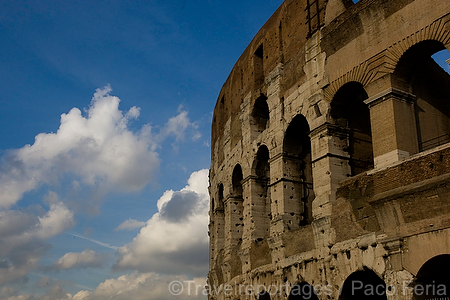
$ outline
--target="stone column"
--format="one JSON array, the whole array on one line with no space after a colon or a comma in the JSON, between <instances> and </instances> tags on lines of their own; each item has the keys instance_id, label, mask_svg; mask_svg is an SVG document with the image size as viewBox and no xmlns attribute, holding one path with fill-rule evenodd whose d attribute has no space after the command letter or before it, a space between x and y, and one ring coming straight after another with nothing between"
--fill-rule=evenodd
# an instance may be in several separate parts
<instances>
[{"instance_id":1,"label":"stone column","mask_svg":"<svg viewBox=\"0 0 450 300\"><path fill-rule=\"evenodd\" d=\"M349 154L346 150L349 146L349 130L350 129L326 123L310 131L310 135L312 151L313 176L315 197L312 207L312 212L314 221L312 223L315 236L315 242L317 246L327 246L331 241L332 237L330 216L332 212L332 204L335 199L335 193L339 185L339 182L348 178L352 172L349 163L350 158Z\"/></svg>"},{"instance_id":2,"label":"stone column","mask_svg":"<svg viewBox=\"0 0 450 300\"><path fill-rule=\"evenodd\" d=\"M212 228L214 231L213 236L214 234L213 248L215 252L220 251L221 248L222 250L224 246L225 232L225 219L224 212L223 208L216 208L213 214L214 220L214 222ZM215 256L219 253L214 253L214 257Z\"/></svg>"},{"instance_id":3,"label":"stone column","mask_svg":"<svg viewBox=\"0 0 450 300\"><path fill-rule=\"evenodd\" d=\"M304 207L302 200L304 196L304 188L305 182L303 182L302 173L302 160L295 157L291 157L285 154L279 154L270 160L271 170L273 168L277 169L277 177L272 179L272 183L270 184L272 221L271 228L271 236L281 233L286 229L291 230L298 230L303 217Z\"/></svg>"},{"instance_id":4,"label":"stone column","mask_svg":"<svg viewBox=\"0 0 450 300\"><path fill-rule=\"evenodd\" d=\"M240 260L237 253L242 242L243 224L243 201L242 197L235 197L230 194L225 201L225 235L224 258L226 273L226 281L231 280L235 276L242 273Z\"/></svg>"},{"instance_id":5,"label":"stone column","mask_svg":"<svg viewBox=\"0 0 450 300\"><path fill-rule=\"evenodd\" d=\"M246 199L244 209L244 234L243 247L249 246L254 240L262 239L269 234L268 231L270 219L270 206L266 206L268 194L268 182L265 180L258 179L253 176L244 181L244 191L247 193L243 196Z\"/></svg>"},{"instance_id":6,"label":"stone column","mask_svg":"<svg viewBox=\"0 0 450 300\"><path fill-rule=\"evenodd\" d=\"M371 126L375 168L382 168L392 163L406 159L411 155L419 152L414 102L416 98L414 95L394 88L388 88L388 89L364 101L369 106L370 110Z\"/></svg>"},{"instance_id":7,"label":"stone column","mask_svg":"<svg viewBox=\"0 0 450 300\"><path fill-rule=\"evenodd\" d=\"M268 189L268 180L259 179L254 176L250 176L243 180L244 192L244 229L242 245L239 255L241 258L243 269L243 273L250 271L253 267L250 255L251 253L251 249L256 247L256 245L261 243L264 239L269 237L270 211L270 195Z\"/></svg>"}]
</instances>

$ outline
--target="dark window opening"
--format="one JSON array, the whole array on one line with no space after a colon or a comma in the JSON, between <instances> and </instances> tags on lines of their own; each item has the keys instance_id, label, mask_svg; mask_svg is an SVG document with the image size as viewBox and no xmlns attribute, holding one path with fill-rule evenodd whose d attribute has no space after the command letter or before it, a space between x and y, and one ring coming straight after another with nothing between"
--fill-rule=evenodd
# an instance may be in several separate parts
<instances>
[{"instance_id":1,"label":"dark window opening","mask_svg":"<svg viewBox=\"0 0 450 300\"><path fill-rule=\"evenodd\" d=\"M398 63L394 73L394 84L399 88L416 96L415 109L415 113L418 145L419 151L424 151L446 143L450 142L450 75L443 67L449 68L442 61L439 65L435 60L436 58L449 56L449 52L445 49L444 45L438 41L428 40L419 43L413 46L404 53Z\"/></svg>"},{"instance_id":2,"label":"dark window opening","mask_svg":"<svg viewBox=\"0 0 450 300\"><path fill-rule=\"evenodd\" d=\"M226 228L230 237L231 249L232 252L231 259L234 262L231 267L231 278L243 273L242 272L241 261L237 254L240 248L242 242L242 238L244 229L243 212L243 188L242 184L243 176L242 170L239 164L234 167L232 178L232 200L227 202L227 211L230 215L227 216L227 220L230 222L229 227Z\"/></svg>"},{"instance_id":3,"label":"dark window opening","mask_svg":"<svg viewBox=\"0 0 450 300\"><path fill-rule=\"evenodd\" d=\"M289 300L318 300L318 298L316 292L313 287L309 284L305 282L301 282L293 286L289 294L288 299Z\"/></svg>"},{"instance_id":4,"label":"dark window opening","mask_svg":"<svg viewBox=\"0 0 450 300\"><path fill-rule=\"evenodd\" d=\"M339 300L359 300L363 299L368 300L387 300L386 293L386 285L384 281L375 274L372 270L367 269L354 272L345 280L340 292Z\"/></svg>"},{"instance_id":5,"label":"dark window opening","mask_svg":"<svg viewBox=\"0 0 450 300\"><path fill-rule=\"evenodd\" d=\"M437 299L435 300L448 299L450 296L450 275L449 271L450 265L450 254L442 254L434 257L427 261L419 270L416 277L410 287L413 288L413 299L418 300Z\"/></svg>"},{"instance_id":6,"label":"dark window opening","mask_svg":"<svg viewBox=\"0 0 450 300\"><path fill-rule=\"evenodd\" d=\"M308 224L312 221L312 202L314 198L312 170L311 153L311 142L309 136L309 126L305 117L301 115L295 117L287 128L283 144L284 148L284 174L285 187L289 186L290 194L286 194L285 202L292 202L293 209L292 216L297 219L296 214L299 214L298 218L300 226Z\"/></svg>"},{"instance_id":7,"label":"dark window opening","mask_svg":"<svg viewBox=\"0 0 450 300\"><path fill-rule=\"evenodd\" d=\"M259 180L264 180L268 181L270 176L270 168L268 160L269 160L269 153L268 148L264 145L258 149L258 150L256 158L256 162L255 171L256 175Z\"/></svg>"},{"instance_id":8,"label":"dark window opening","mask_svg":"<svg viewBox=\"0 0 450 300\"><path fill-rule=\"evenodd\" d=\"M217 210L222 210L223 212L224 206L224 189L223 184L219 184L218 189L218 195Z\"/></svg>"},{"instance_id":9,"label":"dark window opening","mask_svg":"<svg viewBox=\"0 0 450 300\"><path fill-rule=\"evenodd\" d=\"M261 44L257 49L254 54L254 62L253 60L254 66L254 77L255 85L258 86L263 84L264 82L264 67L263 63L264 59L263 44Z\"/></svg>"},{"instance_id":10,"label":"dark window opening","mask_svg":"<svg viewBox=\"0 0 450 300\"><path fill-rule=\"evenodd\" d=\"M259 293L257 299L260 300L271 300L270 294L266 291L263 291Z\"/></svg>"},{"instance_id":11,"label":"dark window opening","mask_svg":"<svg viewBox=\"0 0 450 300\"><path fill-rule=\"evenodd\" d=\"M331 103L331 116L334 120L336 125L349 129L348 144L348 148L344 149L349 153L350 159L349 163L352 176L356 175L371 169L374 167L370 116L370 112L368 107L363 101L369 97L362 86L359 82L349 82L340 88L334 97Z\"/></svg>"},{"instance_id":12,"label":"dark window opening","mask_svg":"<svg viewBox=\"0 0 450 300\"><path fill-rule=\"evenodd\" d=\"M255 225L255 229L252 236L257 240L261 241L268 234L270 226L271 208L271 196L269 187L270 179L269 150L265 145L261 145L258 150L253 165L253 173L256 177L251 182L251 187L254 195L256 195L251 202L259 209L253 211L253 220ZM266 260L270 261L269 256Z\"/></svg>"},{"instance_id":13,"label":"dark window opening","mask_svg":"<svg viewBox=\"0 0 450 300\"><path fill-rule=\"evenodd\" d=\"M265 95L261 94L256 100L253 108L252 117L255 128L258 134L262 132L267 128L269 127L269 110L267 102L267 98Z\"/></svg>"},{"instance_id":14,"label":"dark window opening","mask_svg":"<svg viewBox=\"0 0 450 300\"><path fill-rule=\"evenodd\" d=\"M234 197L238 197L242 198L243 191L242 184L243 177L241 167L240 165L237 165L234 169L232 178L233 194Z\"/></svg>"}]
</instances>

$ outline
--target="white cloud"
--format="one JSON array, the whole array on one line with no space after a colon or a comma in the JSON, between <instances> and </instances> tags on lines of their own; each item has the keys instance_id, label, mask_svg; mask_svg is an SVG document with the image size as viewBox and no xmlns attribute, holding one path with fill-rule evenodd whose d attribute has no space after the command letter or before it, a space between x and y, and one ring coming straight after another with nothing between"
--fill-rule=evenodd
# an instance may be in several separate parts
<instances>
[{"instance_id":1,"label":"white cloud","mask_svg":"<svg viewBox=\"0 0 450 300\"><path fill-rule=\"evenodd\" d=\"M129 230L138 228L143 227L146 223L132 219L128 219L119 225L115 230L115 231L122 230Z\"/></svg>"},{"instance_id":2,"label":"white cloud","mask_svg":"<svg viewBox=\"0 0 450 300\"><path fill-rule=\"evenodd\" d=\"M184 139L184 135L186 131L190 128L195 129L198 127L195 123L191 123L188 117L188 112L181 110L179 114L169 119L168 121L162 129L160 133L159 139L164 139L170 135L174 135L177 141L180 141ZM201 137L200 132L195 132L192 139L197 139Z\"/></svg>"},{"instance_id":3,"label":"white cloud","mask_svg":"<svg viewBox=\"0 0 450 300\"><path fill-rule=\"evenodd\" d=\"M50 210L44 217L39 217L40 227L36 232L36 236L44 240L59 234L66 229L70 228L74 225L73 212L68 209L63 203L59 202L50 206Z\"/></svg>"},{"instance_id":4,"label":"white cloud","mask_svg":"<svg viewBox=\"0 0 450 300\"><path fill-rule=\"evenodd\" d=\"M208 170L202 170L191 174L186 187L179 191L166 191L157 204L158 210L141 230L131 243L119 248L114 269L127 269L138 270L142 272L155 272L161 274L189 274L195 276L203 276L207 273L208 257L208 238L207 233L209 200L208 191Z\"/></svg>"},{"instance_id":5,"label":"white cloud","mask_svg":"<svg viewBox=\"0 0 450 300\"><path fill-rule=\"evenodd\" d=\"M74 107L66 114L62 114L60 125L56 133L41 133L36 136L33 144L9 151L0 160L0 285L24 279L29 272L38 268L41 259L51 247L47 240L75 226L74 214L55 192L48 190L43 202L49 207L48 212L38 205L21 210L7 210L22 198L24 194L41 187L58 187L88 196L89 205L101 198L108 192L137 192L152 181L159 166L158 150L165 139L174 138L175 144L189 136L193 139L199 138L196 124L189 120L188 113L180 108L177 115L169 119L164 126L156 127L145 125L138 131L130 131L129 122L140 117L139 107L131 107L126 113L119 110L120 99L110 95L111 87L96 90L88 109L83 112ZM204 275L207 269L207 222L208 197L207 192L207 169L192 174L188 185L180 191L167 191L158 202L159 211L146 223L131 219L122 223L116 230L144 227L133 242L121 248L115 265L116 269L158 270L163 273L180 274L185 266L190 273ZM67 253L54 263L51 268L59 270L74 268L96 267L104 264L106 257L88 249L80 253ZM82 299L90 294L86 290L70 297L59 285L54 285L42 299ZM11 290L2 290L0 299L36 299L32 296L21 295ZM146 286L152 279L135 274L124 278L140 287L139 278L145 277ZM73 233L66 232L112 249L116 247ZM68 197L72 208L85 205ZM150 257L156 262L148 262Z\"/></svg>"},{"instance_id":6,"label":"white cloud","mask_svg":"<svg viewBox=\"0 0 450 300\"><path fill-rule=\"evenodd\" d=\"M121 276L116 279L108 279L98 285L98 287L92 292L85 290L79 291L73 296L62 289L61 284L55 284L48 289L45 295L41 296L38 300L99 300L109 299L120 300L127 300L131 299L136 300L207 300L205 285L206 283L206 278L198 278L188 279L188 277L180 275L176 276L160 275L153 273L143 273L133 272L133 273ZM10 287L3 287L0 291L0 300L35 300L34 296L26 295L20 295L17 291ZM182 288L177 295L171 293L169 289L170 282L182 282Z\"/></svg>"},{"instance_id":7,"label":"white cloud","mask_svg":"<svg viewBox=\"0 0 450 300\"><path fill-rule=\"evenodd\" d=\"M50 205L50 210L41 216L37 216L32 213L11 210L9 211L0 212L0 285L18 280L27 275L29 272L37 267L40 260L50 248L50 245L46 244L46 240L70 228L74 225L73 213L60 201Z\"/></svg>"},{"instance_id":8,"label":"white cloud","mask_svg":"<svg viewBox=\"0 0 450 300\"><path fill-rule=\"evenodd\" d=\"M178 191L166 191L157 203L158 210L141 230L131 243L119 248L115 269L130 269L137 270L130 274L123 275L115 279L109 279L98 285L94 291L81 290L73 296L63 290L60 284L53 285L39 300L65 299L70 300L92 300L109 299L126 300L131 299L144 300L206 300L203 287L206 282L205 276L207 271L208 259L208 239L207 232L209 199L208 194L208 170L201 170L191 174L187 186ZM54 263L52 268L58 270L100 266L104 257L90 250L86 250L80 253L67 253ZM29 214L28 228L39 222L37 232L46 229L50 233L56 234L51 225L62 221L54 216L56 211L64 212L65 208L60 202L56 202L44 216L37 218ZM26 295L21 295L13 289L5 288L0 292L7 300L20 299L34 300L34 296ZM173 281L179 281L183 283L183 289L180 295L171 295L168 284ZM19 212L5 220L5 224L17 224L13 218L27 219ZM17 236L18 232L4 229L0 234ZM56 194L49 194L54 201L58 199ZM49 278L45 277L45 283L52 283ZM41 237L50 236L40 233ZM127 220L132 224L136 220ZM39 261L40 257L36 257L35 261ZM0 280L0 284L7 282Z\"/></svg>"},{"instance_id":9,"label":"white cloud","mask_svg":"<svg viewBox=\"0 0 450 300\"><path fill-rule=\"evenodd\" d=\"M119 108L120 98L110 95L111 87L96 90L89 107L84 116L78 108L71 109L69 113L61 115L61 120L59 128L56 133L41 133L36 136L34 144L25 146L19 149L12 150L1 159L0 170L0 208L8 208L20 200L23 194L39 187L43 184L57 184L59 179L66 174L74 175L73 189L79 189L82 184L105 191L131 192L140 190L153 180L154 174L159 165L159 159L156 150L166 138L174 136L176 141L182 141L190 129L193 138L198 138L197 125L189 120L187 111L181 111L175 116L169 119L165 125L157 133L153 133L151 125L145 125L137 132L132 132L128 127L129 120L139 118L140 108L133 106L124 114Z\"/></svg>"},{"instance_id":10,"label":"white cloud","mask_svg":"<svg viewBox=\"0 0 450 300\"><path fill-rule=\"evenodd\" d=\"M62 288L59 284L55 284L46 292L47 293L38 299L41 300L71 300L72 298L72 296L68 293L62 289Z\"/></svg>"},{"instance_id":11,"label":"white cloud","mask_svg":"<svg viewBox=\"0 0 450 300\"><path fill-rule=\"evenodd\" d=\"M92 250L87 249L79 253L71 252L67 253L63 256L57 261L53 263L53 268L57 270L61 270L73 268L87 268L89 267L94 268L103 267L107 262L109 255L107 254L96 253L96 252Z\"/></svg>"},{"instance_id":12,"label":"white cloud","mask_svg":"<svg viewBox=\"0 0 450 300\"><path fill-rule=\"evenodd\" d=\"M72 300L92 300L109 299L126 300L130 299L137 300L188 300L206 300L206 297L203 293L203 287L206 283L206 278L196 278L190 280L185 276L174 276L160 275L153 273L142 273L134 272L131 274L121 276L116 279L108 279L99 285L94 292L90 293L86 291L81 291L73 296ZM179 295L172 295L169 290L169 284L174 281L184 282L183 289Z\"/></svg>"},{"instance_id":13,"label":"white cloud","mask_svg":"<svg viewBox=\"0 0 450 300\"><path fill-rule=\"evenodd\" d=\"M159 161L151 135L151 126L145 126L137 133L131 132L127 126L129 121L140 116L138 107L133 107L124 115L118 108L120 99L109 94L111 87L96 90L85 117L78 108L73 108L69 113L61 115L61 123L57 133L43 133L36 135L34 145L27 145L20 149L11 151L3 159L1 167L0 186L0 207L8 207L17 202L25 192L32 190L43 184L55 184L62 175L67 173L77 176L82 183L91 186L98 186L108 189L124 191L138 191L152 180L154 172L159 165Z\"/></svg>"}]
</instances>

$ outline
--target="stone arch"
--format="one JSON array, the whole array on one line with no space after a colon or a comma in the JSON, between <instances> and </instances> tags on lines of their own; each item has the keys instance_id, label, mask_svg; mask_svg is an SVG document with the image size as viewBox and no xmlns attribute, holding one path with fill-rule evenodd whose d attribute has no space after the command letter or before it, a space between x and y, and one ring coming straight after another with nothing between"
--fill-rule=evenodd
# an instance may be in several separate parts
<instances>
[{"instance_id":1,"label":"stone arch","mask_svg":"<svg viewBox=\"0 0 450 300\"><path fill-rule=\"evenodd\" d=\"M389 47L386 51L386 55L384 68L390 73L394 71L398 63L406 50L419 43L427 40L440 42L443 45L450 51L450 33L447 29L448 17L444 17L431 23L431 24L420 29Z\"/></svg>"},{"instance_id":2,"label":"stone arch","mask_svg":"<svg viewBox=\"0 0 450 300\"><path fill-rule=\"evenodd\" d=\"M226 209L225 216L227 225L225 234L229 235L230 246L231 254L230 259L228 262L231 273L230 274L230 279L238 275L242 274L242 265L238 253L242 244L242 240L244 228L243 215L243 175L241 165L237 164L233 169L232 178L232 192L226 201Z\"/></svg>"},{"instance_id":3,"label":"stone arch","mask_svg":"<svg viewBox=\"0 0 450 300\"><path fill-rule=\"evenodd\" d=\"M224 206L224 187L222 183L221 182L218 186L217 203L216 208L217 206L217 210L222 210L223 212Z\"/></svg>"},{"instance_id":4,"label":"stone arch","mask_svg":"<svg viewBox=\"0 0 450 300\"><path fill-rule=\"evenodd\" d=\"M289 221L294 228L298 224L299 226L309 224L312 220L312 201L314 197L312 172L311 151L311 143L309 135L310 131L309 125L306 119L303 115L297 115L290 123L285 133L283 144L283 173L284 213L291 216Z\"/></svg>"},{"instance_id":5,"label":"stone arch","mask_svg":"<svg viewBox=\"0 0 450 300\"><path fill-rule=\"evenodd\" d=\"M392 77L392 83L395 88L411 94L416 99L411 99L414 103L416 129L417 135L418 151L420 152L450 142L450 75L443 70L430 56L435 53L446 48L443 43L435 40L426 40L415 44L405 51L398 61L394 70Z\"/></svg>"},{"instance_id":6,"label":"stone arch","mask_svg":"<svg viewBox=\"0 0 450 300\"><path fill-rule=\"evenodd\" d=\"M254 161L252 171L257 178L260 179L265 180L269 180L270 178L270 174L269 155L269 151L266 145L261 145L258 149L255 160Z\"/></svg>"},{"instance_id":7,"label":"stone arch","mask_svg":"<svg viewBox=\"0 0 450 300\"><path fill-rule=\"evenodd\" d=\"M342 285L339 296L338 300L359 300L363 299L372 300L387 300L386 291L386 285L384 281L373 271L367 268L363 268L365 269L356 271L349 275Z\"/></svg>"},{"instance_id":8,"label":"stone arch","mask_svg":"<svg viewBox=\"0 0 450 300\"><path fill-rule=\"evenodd\" d=\"M240 165L238 163L233 170L232 179L232 194L234 198L241 198L242 200L243 188L242 184L243 176L242 169Z\"/></svg>"},{"instance_id":9,"label":"stone arch","mask_svg":"<svg viewBox=\"0 0 450 300\"><path fill-rule=\"evenodd\" d=\"M450 254L443 254L434 257L425 262L419 270L415 279L411 287L413 287L413 300L438 299L444 299L450 297Z\"/></svg>"},{"instance_id":10,"label":"stone arch","mask_svg":"<svg viewBox=\"0 0 450 300\"><path fill-rule=\"evenodd\" d=\"M352 81L345 84L337 91L332 100L330 106L330 114L332 121L346 132L348 136L348 147L344 149L349 155L349 163L351 170L351 175L353 176L373 168L373 154L372 139L369 107L364 102L368 96L362 84L358 82Z\"/></svg>"},{"instance_id":11,"label":"stone arch","mask_svg":"<svg viewBox=\"0 0 450 300\"><path fill-rule=\"evenodd\" d=\"M267 102L267 97L262 93L255 101L252 111L251 118L251 122L253 134L254 138L270 126L269 108Z\"/></svg>"},{"instance_id":12,"label":"stone arch","mask_svg":"<svg viewBox=\"0 0 450 300\"><path fill-rule=\"evenodd\" d=\"M271 300L270 293L265 290L264 290L258 293L258 295L257 300Z\"/></svg>"},{"instance_id":13,"label":"stone arch","mask_svg":"<svg viewBox=\"0 0 450 300\"><path fill-rule=\"evenodd\" d=\"M288 300L318 300L318 298L316 292L312 286L306 282L299 282L292 287L289 293Z\"/></svg>"},{"instance_id":14,"label":"stone arch","mask_svg":"<svg viewBox=\"0 0 450 300\"><path fill-rule=\"evenodd\" d=\"M256 241L260 241L269 234L271 210L271 197L269 185L270 183L270 174L269 151L266 145L261 145L258 149L253 163L252 172L252 177L250 185L251 191L251 203L252 217L255 227L254 234L254 238Z\"/></svg>"},{"instance_id":15,"label":"stone arch","mask_svg":"<svg viewBox=\"0 0 450 300\"><path fill-rule=\"evenodd\" d=\"M379 79L388 74L392 74L405 51L420 42L429 40L438 41L450 51L450 31L446 30L449 19L448 15L446 18L442 18L422 28L391 45L389 48L375 56L355 66L350 69L346 66L335 75L340 74L340 75L332 79L329 86L324 88L324 100L329 102L338 89L346 83L353 81L357 81L363 84L363 86L367 86Z\"/></svg>"}]
</instances>

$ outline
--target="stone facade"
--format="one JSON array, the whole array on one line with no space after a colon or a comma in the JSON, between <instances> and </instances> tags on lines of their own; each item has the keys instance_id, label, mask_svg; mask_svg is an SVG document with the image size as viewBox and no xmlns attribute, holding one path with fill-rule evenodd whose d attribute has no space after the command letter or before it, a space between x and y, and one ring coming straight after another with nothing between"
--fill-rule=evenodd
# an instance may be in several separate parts
<instances>
[{"instance_id":1,"label":"stone facade","mask_svg":"<svg viewBox=\"0 0 450 300\"><path fill-rule=\"evenodd\" d=\"M210 299L354 299L358 298L419 300L450 297L450 76L432 60L431 55L441 50L450 50L450 0L361 0L355 4L349 0L286 0L260 30L234 66L218 97L212 123L212 162L210 172L210 270L207 281L211 288Z\"/></svg>"}]
</instances>

